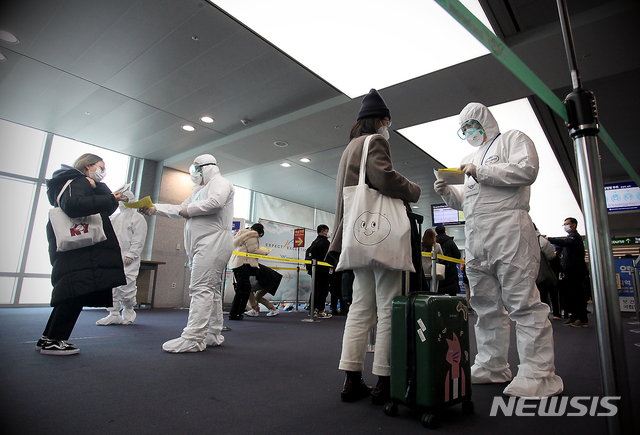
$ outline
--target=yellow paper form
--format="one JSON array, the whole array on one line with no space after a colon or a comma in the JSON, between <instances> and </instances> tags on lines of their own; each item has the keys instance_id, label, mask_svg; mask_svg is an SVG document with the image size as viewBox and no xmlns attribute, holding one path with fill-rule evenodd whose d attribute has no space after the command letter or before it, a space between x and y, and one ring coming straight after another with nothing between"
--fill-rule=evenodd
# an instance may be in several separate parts
<instances>
[{"instance_id":1,"label":"yellow paper form","mask_svg":"<svg viewBox=\"0 0 640 435\"><path fill-rule=\"evenodd\" d=\"M137 209L145 207L152 207L153 205L150 196L147 196L135 202L129 203L125 202L124 205L127 208L133 208Z\"/></svg>"},{"instance_id":2,"label":"yellow paper form","mask_svg":"<svg viewBox=\"0 0 640 435\"><path fill-rule=\"evenodd\" d=\"M447 168L443 169L438 169L438 179L444 180L447 184L451 185L460 184L464 184L465 180L465 176L464 172L454 168Z\"/></svg>"}]
</instances>

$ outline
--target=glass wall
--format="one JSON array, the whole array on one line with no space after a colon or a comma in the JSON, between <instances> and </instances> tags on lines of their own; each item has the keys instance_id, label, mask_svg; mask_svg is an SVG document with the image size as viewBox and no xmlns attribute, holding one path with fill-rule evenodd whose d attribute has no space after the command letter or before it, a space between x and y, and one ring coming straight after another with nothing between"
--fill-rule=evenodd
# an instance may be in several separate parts
<instances>
[{"instance_id":1,"label":"glass wall","mask_svg":"<svg viewBox=\"0 0 640 435\"><path fill-rule=\"evenodd\" d=\"M107 174L104 181L113 191L125 182L132 157L128 156L9 122L0 119L0 189L10 201L6 205L12 212L0 214L0 224L3 229L3 248L0 252L0 306L49 305L52 287L50 281L51 266L48 255L48 245L45 228L48 221L48 212L51 207L47 198L45 181L63 164L72 165L76 158L85 153L92 153L104 158Z\"/></svg>"}]
</instances>

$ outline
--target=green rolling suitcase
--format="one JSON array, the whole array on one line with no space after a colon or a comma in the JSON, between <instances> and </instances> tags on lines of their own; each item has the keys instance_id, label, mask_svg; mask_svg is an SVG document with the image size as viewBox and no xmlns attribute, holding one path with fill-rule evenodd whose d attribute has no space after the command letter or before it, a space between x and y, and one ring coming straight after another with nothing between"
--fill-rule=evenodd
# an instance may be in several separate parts
<instances>
[{"instance_id":1,"label":"green rolling suitcase","mask_svg":"<svg viewBox=\"0 0 640 435\"><path fill-rule=\"evenodd\" d=\"M384 413L396 417L399 403L423 412L422 424L430 429L436 426L436 414L444 408L462 403L463 413L473 414L473 403L471 399L470 356L468 324L468 310L465 298L422 292L418 292L403 296L399 296L394 299L392 305L391 372L391 401L384 406Z\"/></svg>"}]
</instances>

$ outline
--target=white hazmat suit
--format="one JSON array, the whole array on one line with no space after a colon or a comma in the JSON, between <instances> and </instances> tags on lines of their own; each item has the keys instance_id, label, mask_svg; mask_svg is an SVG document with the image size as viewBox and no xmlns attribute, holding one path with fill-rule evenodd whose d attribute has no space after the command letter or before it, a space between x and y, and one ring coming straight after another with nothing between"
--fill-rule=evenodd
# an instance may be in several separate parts
<instances>
[{"instance_id":1,"label":"white hazmat suit","mask_svg":"<svg viewBox=\"0 0 640 435\"><path fill-rule=\"evenodd\" d=\"M461 168L468 174L464 186L460 189L437 180L434 187L450 207L464 211L466 222L466 270L471 289L471 305L479 316L475 328L478 352L471 370L472 383L493 383L510 382L503 394L520 397L547 397L563 392L563 381L555 373L552 325L548 319L549 307L541 302L535 283L539 267L540 251L534 227L529 215L530 186L536 179L538 172L538 158L533 142L523 132L512 130L500 135L497 123L490 111L480 103L469 103L459 115L460 126L471 120L479 121L484 139L479 141L470 134L467 140L479 147L476 151L462 160ZM516 339L520 362L517 375L514 379L507 363L510 335L510 319L516 322Z\"/></svg>"},{"instance_id":2,"label":"white hazmat suit","mask_svg":"<svg viewBox=\"0 0 640 435\"><path fill-rule=\"evenodd\" d=\"M95 322L100 326L130 324L136 319L136 313L133 308L137 304L136 297L137 291L136 280L138 276L140 265L140 256L145 244L147 229L147 224L145 218L133 209L126 208L122 202L119 205L120 213L115 214L110 217L112 225L120 246L127 284L113 289L113 307L107 308L109 315ZM126 191L122 194L127 197L127 202L135 202L135 195L130 191ZM122 315L119 314L122 308Z\"/></svg>"},{"instance_id":3,"label":"white hazmat suit","mask_svg":"<svg viewBox=\"0 0 640 435\"><path fill-rule=\"evenodd\" d=\"M188 322L180 337L163 343L163 349L168 352L175 353L203 351L207 345L212 346L223 344L224 338L221 333L223 325L221 290L222 277L233 250L233 237L232 230L234 187L232 183L221 176L216 160L212 155L206 154L197 157L194 161L195 172L191 177L198 186L189 197L180 205L158 204L147 211L148 214L156 214L171 218L182 218L187 216L184 231L184 242L191 270L189 293L191 299Z\"/></svg>"}]
</instances>

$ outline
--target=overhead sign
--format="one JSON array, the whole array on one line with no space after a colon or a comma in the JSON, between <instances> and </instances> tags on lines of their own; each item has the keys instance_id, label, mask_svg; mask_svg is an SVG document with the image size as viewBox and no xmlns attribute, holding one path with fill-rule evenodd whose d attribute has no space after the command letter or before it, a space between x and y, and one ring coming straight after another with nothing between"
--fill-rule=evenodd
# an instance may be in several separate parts
<instances>
[{"instance_id":1,"label":"overhead sign","mask_svg":"<svg viewBox=\"0 0 640 435\"><path fill-rule=\"evenodd\" d=\"M304 247L305 243L305 229L303 228L301 229L294 229L294 247L298 248L300 247Z\"/></svg>"},{"instance_id":2,"label":"overhead sign","mask_svg":"<svg viewBox=\"0 0 640 435\"><path fill-rule=\"evenodd\" d=\"M624 238L612 238L611 242L612 246L629 245L633 245L640 244L640 237L628 237Z\"/></svg>"}]
</instances>

